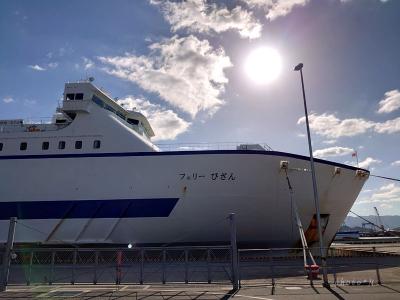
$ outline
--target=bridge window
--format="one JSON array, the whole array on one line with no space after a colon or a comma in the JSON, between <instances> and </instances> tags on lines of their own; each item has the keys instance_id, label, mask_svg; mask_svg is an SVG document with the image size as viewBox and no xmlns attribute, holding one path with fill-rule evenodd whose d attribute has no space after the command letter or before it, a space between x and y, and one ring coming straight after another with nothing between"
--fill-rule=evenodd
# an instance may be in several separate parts
<instances>
[{"instance_id":1,"label":"bridge window","mask_svg":"<svg viewBox=\"0 0 400 300\"><path fill-rule=\"evenodd\" d=\"M70 93L66 95L66 100L74 100L75 98L75 94L71 93Z\"/></svg>"},{"instance_id":2,"label":"bridge window","mask_svg":"<svg viewBox=\"0 0 400 300\"><path fill-rule=\"evenodd\" d=\"M20 150L24 151L27 150L27 143L25 142L21 142L20 146Z\"/></svg>"},{"instance_id":3,"label":"bridge window","mask_svg":"<svg viewBox=\"0 0 400 300\"><path fill-rule=\"evenodd\" d=\"M101 141L99 140L95 140L93 144L93 148L95 149L99 149L101 145Z\"/></svg>"},{"instance_id":4,"label":"bridge window","mask_svg":"<svg viewBox=\"0 0 400 300\"><path fill-rule=\"evenodd\" d=\"M62 149L60 150L65 149L66 143L65 141L59 141L58 148L58 149Z\"/></svg>"},{"instance_id":5,"label":"bridge window","mask_svg":"<svg viewBox=\"0 0 400 300\"><path fill-rule=\"evenodd\" d=\"M77 93L75 96L75 100L83 100L83 95L85 94L81 93Z\"/></svg>"},{"instance_id":6,"label":"bridge window","mask_svg":"<svg viewBox=\"0 0 400 300\"><path fill-rule=\"evenodd\" d=\"M43 142L42 145L42 150L48 150L49 148L49 142L47 141L45 142Z\"/></svg>"},{"instance_id":7,"label":"bridge window","mask_svg":"<svg viewBox=\"0 0 400 300\"><path fill-rule=\"evenodd\" d=\"M128 118L127 121L129 124L135 125L139 125L139 121L135 119Z\"/></svg>"},{"instance_id":8,"label":"bridge window","mask_svg":"<svg viewBox=\"0 0 400 300\"><path fill-rule=\"evenodd\" d=\"M76 141L75 144L75 149L82 149L82 141Z\"/></svg>"},{"instance_id":9,"label":"bridge window","mask_svg":"<svg viewBox=\"0 0 400 300\"><path fill-rule=\"evenodd\" d=\"M3 143L0 143L0 151L4 150L3 149Z\"/></svg>"}]
</instances>

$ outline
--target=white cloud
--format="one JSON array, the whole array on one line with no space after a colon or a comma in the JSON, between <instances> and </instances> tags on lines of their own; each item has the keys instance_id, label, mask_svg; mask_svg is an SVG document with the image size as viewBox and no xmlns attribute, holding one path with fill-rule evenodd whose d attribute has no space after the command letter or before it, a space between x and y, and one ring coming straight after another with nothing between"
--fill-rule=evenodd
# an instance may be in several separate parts
<instances>
[{"instance_id":1,"label":"white cloud","mask_svg":"<svg viewBox=\"0 0 400 300\"><path fill-rule=\"evenodd\" d=\"M175 32L181 29L186 29L190 32L208 33L213 32L219 33L231 30L237 31L241 37L252 39L261 37L262 24L255 19L252 13L238 6L230 10L225 7L219 7L214 3L210 3L205 0L190 0L179 2L152 0L151 3L160 6L165 18L171 25L171 30Z\"/></svg>"},{"instance_id":2,"label":"white cloud","mask_svg":"<svg viewBox=\"0 0 400 300\"><path fill-rule=\"evenodd\" d=\"M85 70L87 70L93 67L94 67L94 63L91 59L84 57L82 57L83 61L83 66Z\"/></svg>"},{"instance_id":3,"label":"white cloud","mask_svg":"<svg viewBox=\"0 0 400 300\"><path fill-rule=\"evenodd\" d=\"M328 157L333 157L349 155L353 153L354 151L354 149L345 147L340 147L336 146L334 147L327 148L323 149L320 149L313 152L314 156L323 158Z\"/></svg>"},{"instance_id":4,"label":"white cloud","mask_svg":"<svg viewBox=\"0 0 400 300\"><path fill-rule=\"evenodd\" d=\"M245 2L251 7L259 7L264 9L266 13L266 18L272 21L273 20L279 17L284 16L290 13L295 6L305 6L310 0L242 0Z\"/></svg>"},{"instance_id":5,"label":"white cloud","mask_svg":"<svg viewBox=\"0 0 400 300\"><path fill-rule=\"evenodd\" d=\"M378 133L385 133L390 134L400 132L400 117L383 122L374 122L361 118L339 119L333 114L329 114L325 113L320 115L314 113L309 116L310 128L317 134L329 138L350 137L365 133L371 130ZM305 121L305 117L301 117L297 123L302 125Z\"/></svg>"},{"instance_id":6,"label":"white cloud","mask_svg":"<svg viewBox=\"0 0 400 300\"><path fill-rule=\"evenodd\" d=\"M314 130L317 134L331 138L338 138L344 136L354 136L359 134L364 133L370 128L374 127L374 123L360 118L358 119L355 118L342 120L338 119L335 115L331 114L326 114L318 115L314 113L309 116L310 128ZM298 124L301 124L305 122L305 117L301 117L298 121Z\"/></svg>"},{"instance_id":7,"label":"white cloud","mask_svg":"<svg viewBox=\"0 0 400 300\"><path fill-rule=\"evenodd\" d=\"M379 205L380 208L385 209L392 209L393 207L393 205L387 203L383 203Z\"/></svg>"},{"instance_id":8,"label":"white cloud","mask_svg":"<svg viewBox=\"0 0 400 300\"><path fill-rule=\"evenodd\" d=\"M12 98L13 97L7 96L3 98L3 102L8 104L9 103L14 102L14 99Z\"/></svg>"},{"instance_id":9,"label":"white cloud","mask_svg":"<svg viewBox=\"0 0 400 300\"><path fill-rule=\"evenodd\" d=\"M389 183L391 184L384 185L379 188L380 189L375 190L373 194L369 197L365 197L356 203L383 203L400 202L400 186L397 185L393 183Z\"/></svg>"},{"instance_id":10,"label":"white cloud","mask_svg":"<svg viewBox=\"0 0 400 300\"><path fill-rule=\"evenodd\" d=\"M386 133L390 134L400 132L400 117L398 117L398 118L386 121L382 123L376 123L375 126L375 131L379 133Z\"/></svg>"},{"instance_id":11,"label":"white cloud","mask_svg":"<svg viewBox=\"0 0 400 300\"><path fill-rule=\"evenodd\" d=\"M361 168L365 169L369 169L371 165L376 164L382 163L380 162L382 161L373 158L371 157L367 157L366 159L360 162L359 161L358 167Z\"/></svg>"},{"instance_id":12,"label":"white cloud","mask_svg":"<svg viewBox=\"0 0 400 300\"><path fill-rule=\"evenodd\" d=\"M122 99L116 101L126 109L131 110L135 109L140 112L147 117L155 133L154 141L167 140L171 140L175 139L178 135L188 130L191 123L186 121L178 116L174 111L165 108L160 105L151 103L147 100L134 98L133 96L128 96Z\"/></svg>"},{"instance_id":13,"label":"white cloud","mask_svg":"<svg viewBox=\"0 0 400 300\"><path fill-rule=\"evenodd\" d=\"M330 144L328 145L336 143L338 141L334 139L330 140L328 140L322 141L322 143L326 144Z\"/></svg>"},{"instance_id":14,"label":"white cloud","mask_svg":"<svg viewBox=\"0 0 400 300\"><path fill-rule=\"evenodd\" d=\"M200 111L205 111L211 115L217 111L224 102L220 97L228 80L225 76L224 69L233 66L230 60L222 48L214 49L207 40L200 40L194 36L181 37L174 36L159 43L154 43L149 46L151 53L147 56L139 56L127 53L123 56L111 57L97 57L100 61L107 66L103 69L110 74L136 83L145 90L157 93L163 99L171 104L194 117Z\"/></svg>"},{"instance_id":15,"label":"white cloud","mask_svg":"<svg viewBox=\"0 0 400 300\"><path fill-rule=\"evenodd\" d=\"M400 108L400 94L399 90L393 90L389 91L384 94L384 98L379 102L379 106L378 113L389 113L394 111Z\"/></svg>"},{"instance_id":16,"label":"white cloud","mask_svg":"<svg viewBox=\"0 0 400 300\"><path fill-rule=\"evenodd\" d=\"M47 69L45 68L40 66L36 64L37 65L29 65L28 67L34 70L39 71L44 71Z\"/></svg>"},{"instance_id":17,"label":"white cloud","mask_svg":"<svg viewBox=\"0 0 400 300\"><path fill-rule=\"evenodd\" d=\"M29 106L33 106L37 104L37 101L32 99L25 99L24 101L24 105Z\"/></svg>"},{"instance_id":18,"label":"white cloud","mask_svg":"<svg viewBox=\"0 0 400 300\"><path fill-rule=\"evenodd\" d=\"M57 67L58 65L58 63L56 62L52 62L48 64L48 67L53 69Z\"/></svg>"},{"instance_id":19,"label":"white cloud","mask_svg":"<svg viewBox=\"0 0 400 300\"><path fill-rule=\"evenodd\" d=\"M400 160L398 160L393 162L392 161L391 166L400 166Z\"/></svg>"}]
</instances>

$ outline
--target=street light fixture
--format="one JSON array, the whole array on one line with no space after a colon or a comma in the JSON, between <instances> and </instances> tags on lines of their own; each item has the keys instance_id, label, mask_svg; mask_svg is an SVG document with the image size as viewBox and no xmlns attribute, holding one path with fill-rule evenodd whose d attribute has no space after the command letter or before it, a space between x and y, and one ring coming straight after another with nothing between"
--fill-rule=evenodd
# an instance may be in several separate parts
<instances>
[{"instance_id":1,"label":"street light fixture","mask_svg":"<svg viewBox=\"0 0 400 300\"><path fill-rule=\"evenodd\" d=\"M314 202L316 211L318 232L320 252L322 264L324 285L329 285L327 273L327 269L325 253L323 249L323 240L321 226L320 210L319 205L319 200L315 172L315 168L312 148L310 132L309 125L308 113L307 108L306 99L302 69L304 64L300 63L294 67L294 71L300 71L302 88L304 106L306 123L307 132L309 149L312 177L314 197Z\"/></svg>"}]
</instances>

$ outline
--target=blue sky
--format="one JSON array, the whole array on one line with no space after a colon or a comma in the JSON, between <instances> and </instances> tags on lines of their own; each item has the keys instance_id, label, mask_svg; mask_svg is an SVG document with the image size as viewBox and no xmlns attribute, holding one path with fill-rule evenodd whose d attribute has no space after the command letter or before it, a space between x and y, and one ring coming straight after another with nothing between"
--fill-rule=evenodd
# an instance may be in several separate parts
<instances>
[{"instance_id":1,"label":"blue sky","mask_svg":"<svg viewBox=\"0 0 400 300\"><path fill-rule=\"evenodd\" d=\"M373 174L399 178L400 167L399 143L400 123L400 1L364 0L291 0L185 1L69 1L0 1L0 82L0 119L23 118L36 120L51 117L62 95L64 83L94 76L96 85L103 87L127 106L136 107L147 115L155 130L158 143L223 142L266 142L275 150L304 154L308 151L305 131L299 74L291 70L299 62L303 62L308 105L311 113L311 126L314 151L317 156L339 162L354 164L351 153L357 151L361 166L369 168ZM373 206L377 206L382 214L400 214L400 184L371 177L353 208L360 214L373 214ZM263 46L274 48L281 55L282 69L278 79L263 85L257 85L246 76L244 70L245 61L251 51Z\"/></svg>"}]
</instances>

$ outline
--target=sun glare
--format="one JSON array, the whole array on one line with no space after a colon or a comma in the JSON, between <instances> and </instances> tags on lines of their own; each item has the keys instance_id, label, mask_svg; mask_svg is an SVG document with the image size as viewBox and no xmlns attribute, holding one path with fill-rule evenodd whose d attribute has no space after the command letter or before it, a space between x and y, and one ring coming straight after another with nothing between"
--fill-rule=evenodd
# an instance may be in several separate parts
<instances>
[{"instance_id":1,"label":"sun glare","mask_svg":"<svg viewBox=\"0 0 400 300\"><path fill-rule=\"evenodd\" d=\"M252 80L258 84L265 84L270 82L276 79L279 75L281 71L282 65L281 58L279 54L275 49L267 47L262 47L252 51L248 56L246 60L244 68L246 73Z\"/></svg>"}]
</instances>

